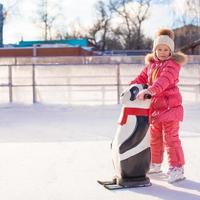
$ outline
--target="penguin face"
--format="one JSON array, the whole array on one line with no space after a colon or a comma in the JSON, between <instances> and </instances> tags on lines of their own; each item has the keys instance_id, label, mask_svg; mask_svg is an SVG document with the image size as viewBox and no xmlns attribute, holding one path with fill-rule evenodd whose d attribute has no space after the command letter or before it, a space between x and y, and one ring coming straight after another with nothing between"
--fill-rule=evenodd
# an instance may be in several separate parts
<instances>
[{"instance_id":1,"label":"penguin face","mask_svg":"<svg viewBox=\"0 0 200 200\"><path fill-rule=\"evenodd\" d=\"M146 104L146 100L144 101L139 100L136 98L138 93L142 90L147 88L147 86L143 84L133 84L131 85L124 91L123 92L121 95L121 102L124 106L129 107L137 107L138 103L140 105L139 108L143 102Z\"/></svg>"},{"instance_id":2,"label":"penguin face","mask_svg":"<svg viewBox=\"0 0 200 200\"><path fill-rule=\"evenodd\" d=\"M143 86L139 84L134 84L130 85L126 90L125 89L121 95L121 103L123 104L127 102L128 101L132 101L136 100L136 97L140 90L141 91L143 88Z\"/></svg>"}]
</instances>

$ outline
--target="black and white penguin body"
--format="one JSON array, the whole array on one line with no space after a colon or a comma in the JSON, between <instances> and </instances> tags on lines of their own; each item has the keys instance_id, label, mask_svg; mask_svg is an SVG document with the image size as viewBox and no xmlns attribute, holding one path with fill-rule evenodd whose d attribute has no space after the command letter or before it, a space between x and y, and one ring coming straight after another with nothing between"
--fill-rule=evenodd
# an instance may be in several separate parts
<instances>
[{"instance_id":1,"label":"black and white penguin body","mask_svg":"<svg viewBox=\"0 0 200 200\"><path fill-rule=\"evenodd\" d=\"M148 118L150 99L138 100L136 97L139 91L140 91L146 87L145 85L139 85L135 84L130 86L127 90L123 92L121 100L122 104L121 114L119 119L119 123L116 134L112 143L112 158L114 166L115 172L115 177L120 185L129 184L142 181L149 181L149 179L145 176L149 169L151 156L150 155L150 145L148 127L149 127Z\"/></svg>"}]
</instances>

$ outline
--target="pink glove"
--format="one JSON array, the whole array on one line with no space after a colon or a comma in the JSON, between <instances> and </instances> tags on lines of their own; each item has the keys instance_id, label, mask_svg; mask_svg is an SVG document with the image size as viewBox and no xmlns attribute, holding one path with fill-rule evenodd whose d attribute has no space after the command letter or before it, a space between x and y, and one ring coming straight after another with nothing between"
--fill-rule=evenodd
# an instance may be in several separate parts
<instances>
[{"instance_id":1,"label":"pink glove","mask_svg":"<svg viewBox=\"0 0 200 200\"><path fill-rule=\"evenodd\" d=\"M140 100L144 100L144 97L146 94L151 95L150 91L147 90L149 89L145 89L141 90L137 95L136 98Z\"/></svg>"}]
</instances>

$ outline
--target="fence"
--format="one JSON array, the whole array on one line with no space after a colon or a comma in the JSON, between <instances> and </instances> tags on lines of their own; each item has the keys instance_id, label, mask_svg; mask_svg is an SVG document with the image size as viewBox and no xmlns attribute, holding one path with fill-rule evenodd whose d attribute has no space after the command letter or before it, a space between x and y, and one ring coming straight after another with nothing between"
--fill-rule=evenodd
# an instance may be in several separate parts
<instances>
[{"instance_id":1,"label":"fence","mask_svg":"<svg viewBox=\"0 0 200 200\"><path fill-rule=\"evenodd\" d=\"M143 65L139 64L123 64L119 63L101 64L96 64L92 63L86 64L65 64L67 63L39 64L35 63L31 64L23 64L13 63L15 64L0 65L0 103L31 103L66 104L114 104L119 103L121 91L127 86L128 82L134 78L142 69ZM200 101L200 66L197 62L193 64L189 64L182 69L180 77L180 88L183 95L183 99L187 101Z\"/></svg>"}]
</instances>

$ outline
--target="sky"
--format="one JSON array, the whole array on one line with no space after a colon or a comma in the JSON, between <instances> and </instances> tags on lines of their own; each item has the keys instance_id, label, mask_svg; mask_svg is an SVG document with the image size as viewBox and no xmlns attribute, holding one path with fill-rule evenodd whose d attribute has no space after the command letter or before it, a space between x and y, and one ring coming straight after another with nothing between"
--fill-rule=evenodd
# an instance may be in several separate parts
<instances>
[{"instance_id":1,"label":"sky","mask_svg":"<svg viewBox=\"0 0 200 200\"><path fill-rule=\"evenodd\" d=\"M35 24L36 19L35 18L36 14L37 6L38 5L36 0L32 0L27 1L25 0L21 0L16 11L15 10L16 14L9 17L4 26L4 43L15 43L23 38L23 40L29 40L40 39L41 33L36 23ZM58 22L64 26L58 25L60 30L66 29L67 26L71 26L74 22L84 24L90 24L92 20L94 12L94 5L97 0L84 0L84 6L79 6L80 3L83 4L83 1L77 0L70 0L66 1L62 1L59 9L61 14L58 18ZM51 0L52 1L51 8L55 5L55 1ZM4 6L9 6L6 2ZM1 4L3 1L0 0Z\"/></svg>"},{"instance_id":2,"label":"sky","mask_svg":"<svg viewBox=\"0 0 200 200\"><path fill-rule=\"evenodd\" d=\"M17 43L21 40L34 40L41 39L41 32L36 23L36 13L38 2L37 0L21 0L13 15L8 18L4 26L4 44L13 43ZM50 0L52 8L54 8L50 10L59 10L62 14L57 17L58 21L57 27L61 32L77 25L75 24L80 24L85 27L90 26L95 19L95 3L99 0L74 0L60 1L59 7L55 8L55 0ZM149 19L145 21L143 28L145 35L153 38L154 34L159 28L164 27L172 27L173 23L173 19L171 14L171 5L167 5L164 1L157 1L162 3L160 3L153 5L150 11L150 15ZM0 0L0 3L2 3L7 7L13 5L14 0ZM174 0L173 2L177 1L177 5L180 4L178 0Z\"/></svg>"}]
</instances>

